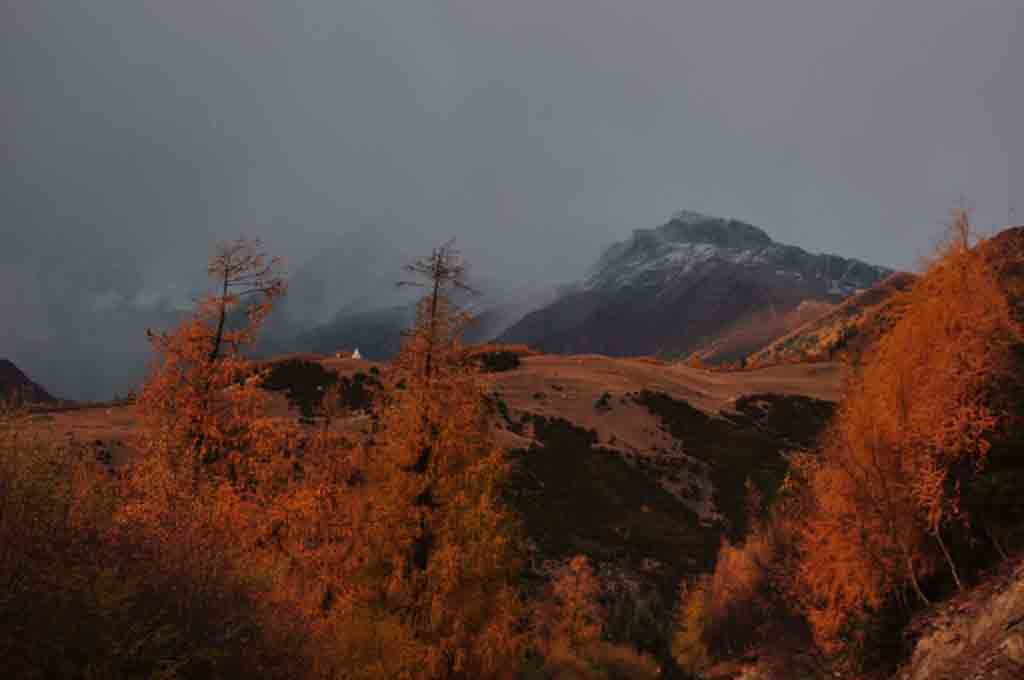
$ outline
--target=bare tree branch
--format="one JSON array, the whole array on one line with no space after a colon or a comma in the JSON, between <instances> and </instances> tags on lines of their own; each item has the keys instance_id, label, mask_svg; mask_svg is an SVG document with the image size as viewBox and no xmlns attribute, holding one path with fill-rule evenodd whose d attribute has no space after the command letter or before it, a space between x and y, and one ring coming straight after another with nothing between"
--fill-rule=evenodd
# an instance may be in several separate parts
<instances>
[{"instance_id":1,"label":"bare tree branch","mask_svg":"<svg viewBox=\"0 0 1024 680\"><path fill-rule=\"evenodd\" d=\"M403 270L415 277L411 280L401 280L395 283L397 287L412 287L424 289L429 291L421 303L425 317L425 327L416 331L426 333L425 375L429 377L432 370L433 354L440 340L438 336L443 316L450 321L458 315L453 311L449 293L455 290L474 295L479 293L466 282L468 266L455 246L455 240L451 239L433 250L430 256L420 258L404 266Z\"/></svg>"},{"instance_id":2,"label":"bare tree branch","mask_svg":"<svg viewBox=\"0 0 1024 680\"><path fill-rule=\"evenodd\" d=\"M279 257L271 257L262 250L262 242L258 239L247 239L242 237L234 241L220 244L208 265L208 273L219 285L220 293L215 299L218 309L218 324L209 355L211 362L219 357L224 335L224 327L229 309L240 302L243 297L261 296L266 303L284 294L286 284L280 272L283 262Z\"/></svg>"}]
</instances>

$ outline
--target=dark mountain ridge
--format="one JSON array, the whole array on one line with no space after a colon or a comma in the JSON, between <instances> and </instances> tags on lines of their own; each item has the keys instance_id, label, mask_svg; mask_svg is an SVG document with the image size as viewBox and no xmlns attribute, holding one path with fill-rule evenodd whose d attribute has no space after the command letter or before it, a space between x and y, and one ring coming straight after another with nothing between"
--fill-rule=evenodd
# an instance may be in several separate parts
<instances>
[{"instance_id":1,"label":"dark mountain ridge","mask_svg":"<svg viewBox=\"0 0 1024 680\"><path fill-rule=\"evenodd\" d=\"M30 379L12 362L6 359L0 359L0 399L12 399L32 403L48 403L56 401L48 392Z\"/></svg>"}]
</instances>

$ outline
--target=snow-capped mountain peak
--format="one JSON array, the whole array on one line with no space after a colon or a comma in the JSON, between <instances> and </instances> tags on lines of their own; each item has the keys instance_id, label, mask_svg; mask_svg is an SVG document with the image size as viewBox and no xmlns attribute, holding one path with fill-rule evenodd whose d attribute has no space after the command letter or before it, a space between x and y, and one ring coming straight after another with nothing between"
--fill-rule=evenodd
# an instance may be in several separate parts
<instances>
[{"instance_id":1,"label":"snow-capped mountain peak","mask_svg":"<svg viewBox=\"0 0 1024 680\"><path fill-rule=\"evenodd\" d=\"M719 265L731 265L763 269L777 276L821 281L824 295L842 297L872 285L892 272L884 268L832 255L815 255L796 247L777 243L762 229L740 221L713 217L690 211L679 211L668 223L653 229L636 229L630 238L608 248L596 264L584 285L585 290L603 290L637 286L663 286L673 280Z\"/></svg>"},{"instance_id":2,"label":"snow-capped mountain peak","mask_svg":"<svg viewBox=\"0 0 1024 680\"><path fill-rule=\"evenodd\" d=\"M891 273L888 269L833 255L812 254L800 248L778 243L762 230L747 223L684 211L656 229L636 229L629 238L608 248L580 286L548 306L532 312L502 335L502 341L525 343L548 352L683 356L705 347L715 346L718 360L728 361L756 350L788 331L790 323L807 316L799 310L805 302L815 302L814 309L825 309L860 290L870 288Z\"/></svg>"}]
</instances>

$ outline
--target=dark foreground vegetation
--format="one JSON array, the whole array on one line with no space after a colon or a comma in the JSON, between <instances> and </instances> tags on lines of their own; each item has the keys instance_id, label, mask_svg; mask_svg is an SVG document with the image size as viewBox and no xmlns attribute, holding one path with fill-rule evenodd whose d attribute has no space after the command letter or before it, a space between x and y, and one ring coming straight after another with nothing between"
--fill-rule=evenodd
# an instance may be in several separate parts
<instances>
[{"instance_id":1,"label":"dark foreground vegetation","mask_svg":"<svg viewBox=\"0 0 1024 680\"><path fill-rule=\"evenodd\" d=\"M1024 463L1021 422L1024 399L1024 234L1011 232L969 248L966 219L960 217L953 238L900 302L901 316L851 371L846 397L833 416L828 404L758 395L738 401L727 422L650 391L636 397L709 468L723 523L703 523L646 476L597 444L594 434L565 421L533 417L516 423L484 389L479 371L515 370L519 355L465 352L457 341L463 321L446 296L463 272L457 254L447 245L409 271L428 276L417 324L388 370L342 379L307 361L260 367L244 357L282 285L247 301L245 324L223 323L243 301L226 286L174 332L151 334L156 361L136 404L144 431L141 449L132 464L113 469L73 442L57 444L28 435L27 414L12 408L0 414L0 658L6 678L202 678L613 679L694 676L715 671L720 662L755 653L777 677L840 677L887 672L906 655L903 626L924 606L963 589L1024 544ZM218 253L219 271L267 273L262 254L241 241ZM496 417L534 434L531 448L508 454L493 439ZM284 391L306 421L267 416L268 389ZM651 580L630 590L608 570L623 563ZM373 413L358 433L338 425L353 410ZM640 553L658 558L628 565Z\"/></svg>"},{"instance_id":2,"label":"dark foreground vegetation","mask_svg":"<svg viewBox=\"0 0 1024 680\"><path fill-rule=\"evenodd\" d=\"M353 411L371 411L374 401L374 391L382 388L382 384L374 373L355 372L352 376L341 376L325 368L318 362L308 359L293 358L270 363L259 386L266 390L284 393L290 404L298 408L305 419L312 418L320 413L325 394L334 398L334 406Z\"/></svg>"}]
</instances>

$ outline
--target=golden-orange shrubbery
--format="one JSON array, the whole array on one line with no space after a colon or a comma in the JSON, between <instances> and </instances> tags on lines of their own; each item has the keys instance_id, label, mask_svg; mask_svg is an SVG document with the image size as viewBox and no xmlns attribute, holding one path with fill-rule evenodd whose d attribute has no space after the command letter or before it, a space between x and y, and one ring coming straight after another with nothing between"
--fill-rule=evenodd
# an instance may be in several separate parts
<instances>
[{"instance_id":1,"label":"golden-orange shrubbery","mask_svg":"<svg viewBox=\"0 0 1024 680\"><path fill-rule=\"evenodd\" d=\"M641 680L658 677L662 671L653 659L624 644L616 644L605 639L608 613L601 601L603 587L589 560L581 555L576 555L558 567L554 572L542 600L536 604L533 614L537 637L537 648L541 655L541 673L552 680L593 680L604 679Z\"/></svg>"},{"instance_id":2,"label":"golden-orange shrubbery","mask_svg":"<svg viewBox=\"0 0 1024 680\"><path fill-rule=\"evenodd\" d=\"M1020 296L1024 256L1016 240L971 247L966 215L957 215L950 237L913 288L902 291L892 306L900 311L890 330L881 336L848 378L844 399L818 450L791 454L789 475L767 518L755 522L743 544L723 543L714 572L687 584L680 597L672 651L680 666L699 673L717 658L740 652L746 644L769 644L771 623L786 619L789 632L800 640L806 633L792 615L801 614L820 649L850 667L863 662L883 640L895 610L906 611L914 600L925 602L947 582L960 587L969 568L978 564L976 535L993 537L995 554L1005 552L995 539L999 522L1012 522L1021 512L1007 514L1007 502L1020 504L1021 463L1013 442L1018 442L1024 374L1021 370Z\"/></svg>"},{"instance_id":3,"label":"golden-orange shrubbery","mask_svg":"<svg viewBox=\"0 0 1024 680\"><path fill-rule=\"evenodd\" d=\"M697 674L711 664L714 659L744 652L746 647L763 639L762 630L773 616L786 615L775 595L780 576L777 572L779 561L779 538L774 528L778 520L754 521L746 538L738 545L723 539L713 572L683 585L680 592L672 641L673 657L682 669Z\"/></svg>"},{"instance_id":4,"label":"golden-orange shrubbery","mask_svg":"<svg viewBox=\"0 0 1024 680\"><path fill-rule=\"evenodd\" d=\"M969 247L967 216L960 214L954 224L953 235L914 288L904 295L902 316L889 333L881 338L849 386L843 403L819 453L794 456L789 489L803 498L804 514L798 519L797 544L801 556L793 585L822 648L833 651L863 643L866 623L894 598L903 600L908 592L922 601L927 599L922 579L943 569L959 584L960 576L950 539L966 531L971 519L964 511L964 495L972 480L984 469L990 447L1007 429L1014 409L1008 384L1020 380L1014 348L1023 338L1004 287L982 247Z\"/></svg>"},{"instance_id":5,"label":"golden-orange shrubbery","mask_svg":"<svg viewBox=\"0 0 1024 680\"><path fill-rule=\"evenodd\" d=\"M550 597L545 606L537 611L543 633L542 638L553 647L561 646L567 649L576 649L600 639L607 620L607 613L600 603L601 586L588 559L578 554L558 568L553 575L550 587Z\"/></svg>"},{"instance_id":6,"label":"golden-orange shrubbery","mask_svg":"<svg viewBox=\"0 0 1024 680\"><path fill-rule=\"evenodd\" d=\"M121 474L96 461L93 449L71 442L59 445L43 436L20 415L0 413L0 632L0 656L9 677L294 677L288 670L295 667L287 646L268 641L253 588L238 577L229 560L230 545L214 520L224 512L211 496L192 496L186 510L180 502L171 533L152 533L144 522L126 521L123 513L136 500Z\"/></svg>"}]
</instances>

